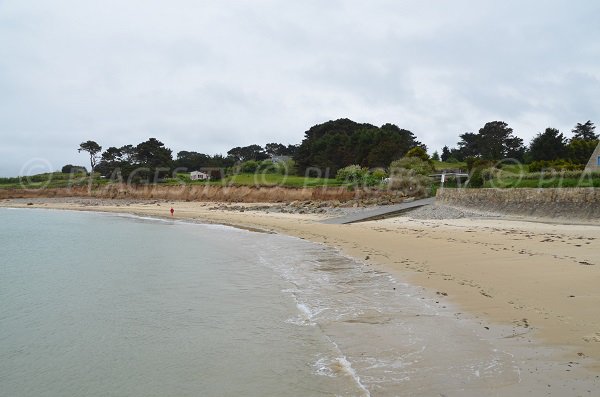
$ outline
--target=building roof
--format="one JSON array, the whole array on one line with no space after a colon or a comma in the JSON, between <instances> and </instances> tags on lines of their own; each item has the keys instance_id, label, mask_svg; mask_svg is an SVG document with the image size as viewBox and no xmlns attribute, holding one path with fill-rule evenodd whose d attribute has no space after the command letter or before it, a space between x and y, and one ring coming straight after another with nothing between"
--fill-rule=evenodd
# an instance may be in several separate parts
<instances>
[{"instance_id":1,"label":"building roof","mask_svg":"<svg viewBox=\"0 0 600 397\"><path fill-rule=\"evenodd\" d=\"M588 170L600 170L599 158L600 156L600 141L592 154L587 164L585 169Z\"/></svg>"}]
</instances>

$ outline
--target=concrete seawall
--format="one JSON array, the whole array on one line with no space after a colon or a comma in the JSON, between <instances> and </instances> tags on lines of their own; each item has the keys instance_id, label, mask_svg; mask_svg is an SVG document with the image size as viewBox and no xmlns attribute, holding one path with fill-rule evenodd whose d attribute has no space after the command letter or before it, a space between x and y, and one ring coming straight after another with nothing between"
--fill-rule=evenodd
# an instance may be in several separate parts
<instances>
[{"instance_id":1,"label":"concrete seawall","mask_svg":"<svg viewBox=\"0 0 600 397\"><path fill-rule=\"evenodd\" d=\"M436 197L438 203L459 207L516 215L549 218L574 219L584 220L590 222L600 222L600 188L556 188L534 189L523 188L515 189L455 189L448 188L438 190Z\"/></svg>"}]
</instances>

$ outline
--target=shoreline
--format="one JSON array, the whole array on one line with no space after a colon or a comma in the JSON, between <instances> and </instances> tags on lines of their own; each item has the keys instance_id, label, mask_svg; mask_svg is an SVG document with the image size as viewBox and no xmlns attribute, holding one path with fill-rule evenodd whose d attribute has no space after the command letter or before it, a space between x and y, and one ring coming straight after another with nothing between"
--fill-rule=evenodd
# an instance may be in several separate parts
<instances>
[{"instance_id":1,"label":"shoreline","mask_svg":"<svg viewBox=\"0 0 600 397\"><path fill-rule=\"evenodd\" d=\"M328 225L319 223L327 215L267 213L263 211L232 211L209 209L215 203L163 201L127 203L118 199L102 206L99 199L94 205L83 205L64 199L38 199L34 205L27 205L28 200L13 199L0 201L0 207L55 209L129 214L169 219L168 211L171 206L176 209L173 219L240 227L246 230L285 234L329 246L350 257L373 266L415 286L423 287L429 295L464 312L486 329L497 327L512 327L512 334L504 337L542 345L559 351L562 360L600 374L600 317L597 309L600 305L600 253L594 249L600 239L600 226L552 224L529 220L477 219L412 219L407 216L347 225Z\"/></svg>"}]
</instances>

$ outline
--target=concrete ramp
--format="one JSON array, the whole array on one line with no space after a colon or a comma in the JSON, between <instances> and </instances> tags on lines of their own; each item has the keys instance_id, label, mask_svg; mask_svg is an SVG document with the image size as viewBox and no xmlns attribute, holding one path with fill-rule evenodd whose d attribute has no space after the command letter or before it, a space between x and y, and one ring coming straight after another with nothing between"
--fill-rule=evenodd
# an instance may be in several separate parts
<instances>
[{"instance_id":1,"label":"concrete ramp","mask_svg":"<svg viewBox=\"0 0 600 397\"><path fill-rule=\"evenodd\" d=\"M366 221L386 218L397 215L406 211L420 207L433 204L435 201L435 197L418 200L392 205L383 206L368 210L358 213L350 214L340 217L327 219L321 222L323 223L328 224L346 224Z\"/></svg>"}]
</instances>

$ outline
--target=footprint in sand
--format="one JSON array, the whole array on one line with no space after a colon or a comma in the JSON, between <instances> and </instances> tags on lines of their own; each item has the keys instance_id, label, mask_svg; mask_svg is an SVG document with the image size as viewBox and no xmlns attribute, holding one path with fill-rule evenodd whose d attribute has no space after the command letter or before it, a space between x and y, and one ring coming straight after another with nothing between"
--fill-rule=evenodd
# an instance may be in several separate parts
<instances>
[{"instance_id":1,"label":"footprint in sand","mask_svg":"<svg viewBox=\"0 0 600 397\"><path fill-rule=\"evenodd\" d=\"M591 263L586 261L579 261L578 263L582 265L588 266L592 266L595 265Z\"/></svg>"},{"instance_id":2,"label":"footprint in sand","mask_svg":"<svg viewBox=\"0 0 600 397\"><path fill-rule=\"evenodd\" d=\"M596 332L595 334L591 335L584 336L582 339L586 342L590 343L591 342L595 342L600 343L600 332Z\"/></svg>"},{"instance_id":3,"label":"footprint in sand","mask_svg":"<svg viewBox=\"0 0 600 397\"><path fill-rule=\"evenodd\" d=\"M524 318L520 320L513 321L513 325L514 324L517 326L525 328L529 328L531 326L526 318Z\"/></svg>"}]
</instances>

